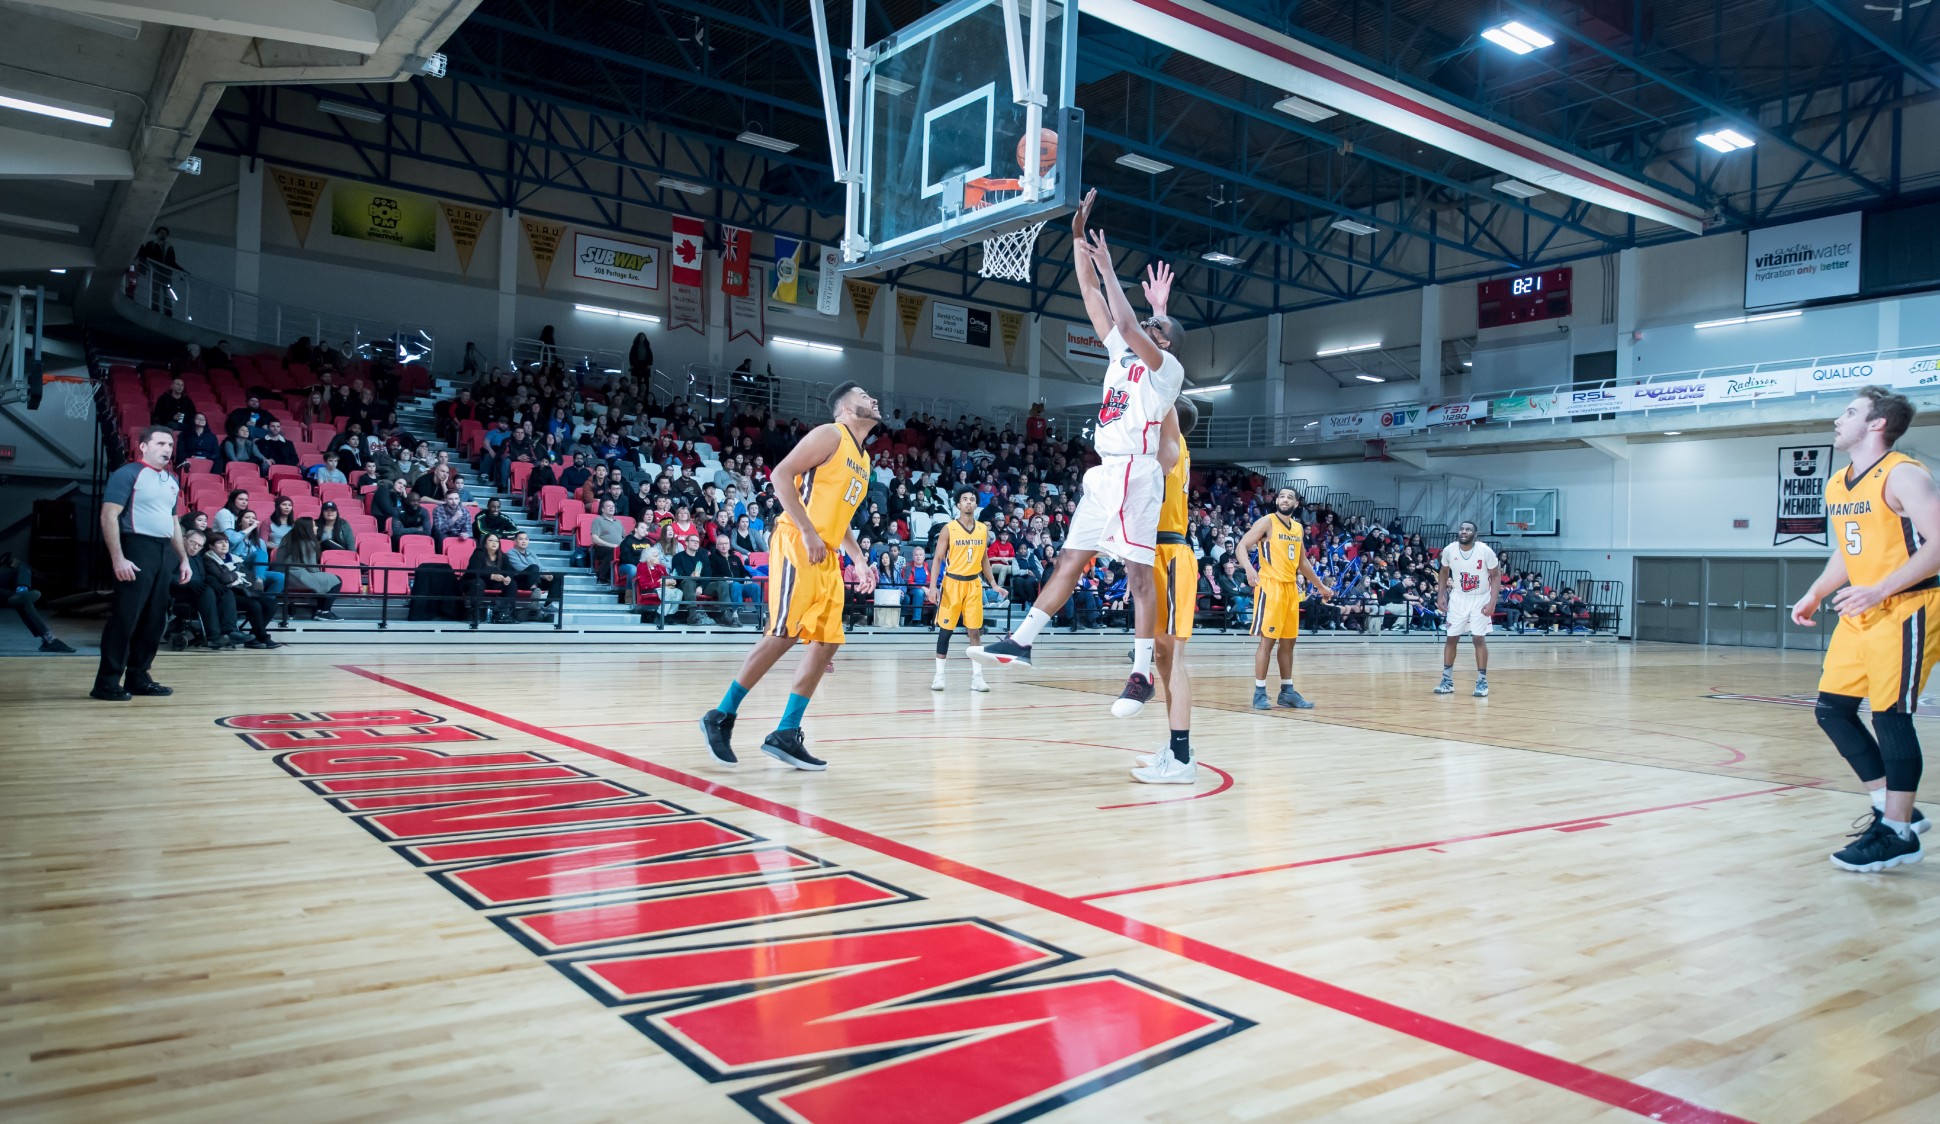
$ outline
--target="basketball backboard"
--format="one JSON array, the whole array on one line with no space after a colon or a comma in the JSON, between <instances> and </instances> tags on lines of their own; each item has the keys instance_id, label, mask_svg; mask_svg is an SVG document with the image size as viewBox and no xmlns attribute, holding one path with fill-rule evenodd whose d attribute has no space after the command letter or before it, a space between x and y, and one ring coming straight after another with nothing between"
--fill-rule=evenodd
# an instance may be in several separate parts
<instances>
[{"instance_id":1,"label":"basketball backboard","mask_svg":"<svg viewBox=\"0 0 1940 1124\"><path fill-rule=\"evenodd\" d=\"M1083 116L1073 105L1077 23L1074 7L1049 0L954 0L860 53L860 113L849 116L858 135L845 147L853 162L842 271L863 276L940 254L1074 210L1078 199ZM1027 140L1035 122L1043 146L1055 137L1056 153L1045 166Z\"/></svg>"}]
</instances>

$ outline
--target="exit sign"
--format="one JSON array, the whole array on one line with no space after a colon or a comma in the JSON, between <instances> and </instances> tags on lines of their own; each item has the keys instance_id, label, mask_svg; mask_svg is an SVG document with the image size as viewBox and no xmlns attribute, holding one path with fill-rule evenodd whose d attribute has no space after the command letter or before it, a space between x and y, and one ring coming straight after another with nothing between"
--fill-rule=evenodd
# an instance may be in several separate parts
<instances>
[{"instance_id":1,"label":"exit sign","mask_svg":"<svg viewBox=\"0 0 1940 1124\"><path fill-rule=\"evenodd\" d=\"M0 446L0 459L13 459L16 454L16 449L12 446Z\"/></svg>"}]
</instances>

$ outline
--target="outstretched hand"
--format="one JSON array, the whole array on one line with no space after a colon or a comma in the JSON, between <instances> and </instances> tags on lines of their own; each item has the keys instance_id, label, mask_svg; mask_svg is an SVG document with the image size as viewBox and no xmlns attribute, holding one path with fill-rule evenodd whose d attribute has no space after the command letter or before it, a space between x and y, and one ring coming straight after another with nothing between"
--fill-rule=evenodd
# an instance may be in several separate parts
<instances>
[{"instance_id":1,"label":"outstretched hand","mask_svg":"<svg viewBox=\"0 0 1940 1124\"><path fill-rule=\"evenodd\" d=\"M1113 259L1104 232L1100 230L1087 230L1086 235L1089 240L1092 257L1102 276L1108 274L1113 268Z\"/></svg>"},{"instance_id":2,"label":"outstretched hand","mask_svg":"<svg viewBox=\"0 0 1940 1124\"><path fill-rule=\"evenodd\" d=\"M1175 278L1170 265L1162 260L1148 265L1141 288L1154 317L1166 316L1170 292Z\"/></svg>"},{"instance_id":3,"label":"outstretched hand","mask_svg":"<svg viewBox=\"0 0 1940 1124\"><path fill-rule=\"evenodd\" d=\"M1085 240L1086 229L1091 211L1096 199L1097 189L1093 188L1088 191L1083 198L1078 208L1074 213L1072 226L1074 242L1081 243Z\"/></svg>"}]
</instances>

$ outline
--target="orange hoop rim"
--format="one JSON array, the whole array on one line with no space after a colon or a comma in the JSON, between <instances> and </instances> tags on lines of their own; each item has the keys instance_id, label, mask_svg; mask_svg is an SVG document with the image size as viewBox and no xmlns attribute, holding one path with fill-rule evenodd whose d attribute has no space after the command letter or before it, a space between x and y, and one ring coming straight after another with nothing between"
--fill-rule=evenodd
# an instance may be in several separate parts
<instances>
[{"instance_id":1,"label":"orange hoop rim","mask_svg":"<svg viewBox=\"0 0 1940 1124\"><path fill-rule=\"evenodd\" d=\"M86 384L91 381L88 377L63 374L50 374L42 375L43 384L52 383Z\"/></svg>"}]
</instances>

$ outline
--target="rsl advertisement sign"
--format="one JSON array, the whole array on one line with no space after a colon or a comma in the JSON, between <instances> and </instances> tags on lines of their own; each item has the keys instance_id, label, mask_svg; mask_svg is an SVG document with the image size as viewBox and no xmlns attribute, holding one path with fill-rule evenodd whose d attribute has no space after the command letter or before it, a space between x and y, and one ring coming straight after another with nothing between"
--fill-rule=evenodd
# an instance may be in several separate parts
<instances>
[{"instance_id":1,"label":"rsl advertisement sign","mask_svg":"<svg viewBox=\"0 0 1940 1124\"><path fill-rule=\"evenodd\" d=\"M1744 306L1749 309L1854 295L1859 291L1862 215L1856 213L1753 231L1748 234Z\"/></svg>"}]
</instances>

